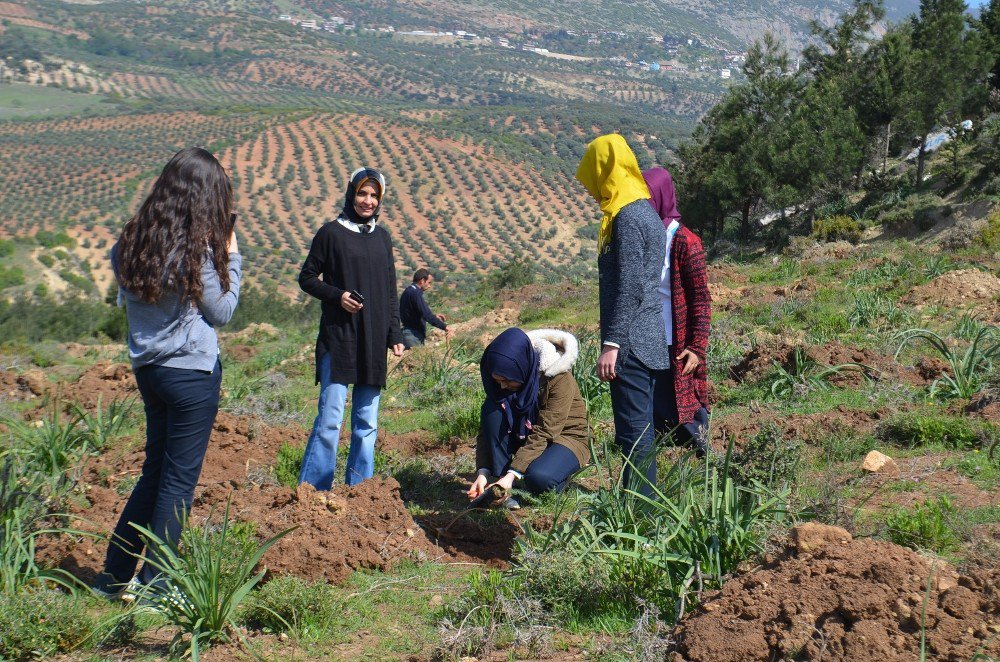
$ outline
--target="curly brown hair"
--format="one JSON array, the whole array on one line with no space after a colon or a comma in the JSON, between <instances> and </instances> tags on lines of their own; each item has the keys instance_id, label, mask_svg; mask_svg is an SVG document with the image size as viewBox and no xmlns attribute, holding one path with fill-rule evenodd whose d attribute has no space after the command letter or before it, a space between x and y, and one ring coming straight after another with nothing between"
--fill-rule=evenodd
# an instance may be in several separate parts
<instances>
[{"instance_id":1,"label":"curly brown hair","mask_svg":"<svg viewBox=\"0 0 1000 662\"><path fill-rule=\"evenodd\" d=\"M125 225L115 248L118 278L121 285L147 303L157 302L166 291L179 291L182 301L198 302L202 295L201 269L205 259L210 259L219 278L222 292L229 290L228 243L234 226L232 185L229 177L217 159L204 148L191 147L178 151L166 165L136 214Z\"/></svg>"}]
</instances>

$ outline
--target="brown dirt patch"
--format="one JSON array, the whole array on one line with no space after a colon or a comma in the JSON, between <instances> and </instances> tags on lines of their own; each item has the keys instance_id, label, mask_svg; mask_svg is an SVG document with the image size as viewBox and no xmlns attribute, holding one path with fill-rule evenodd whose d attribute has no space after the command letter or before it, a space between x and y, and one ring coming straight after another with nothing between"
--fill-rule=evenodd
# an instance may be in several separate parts
<instances>
[{"instance_id":1,"label":"brown dirt patch","mask_svg":"<svg viewBox=\"0 0 1000 662\"><path fill-rule=\"evenodd\" d=\"M133 396L138 397L138 390L130 364L103 361L94 364L86 369L75 382L61 384L59 388L62 399L74 402L87 409L93 409L100 401L104 407L114 400L122 400Z\"/></svg>"},{"instance_id":2,"label":"brown dirt patch","mask_svg":"<svg viewBox=\"0 0 1000 662\"><path fill-rule=\"evenodd\" d=\"M762 427L770 423L776 425L786 438L797 438L807 442L841 431L852 434L863 434L872 432L881 420L887 416L888 412L850 409L842 404L830 411L808 414L779 415L768 411L740 412L718 418L713 421L712 432L713 445L723 450L729 439L733 439L737 448L758 433Z\"/></svg>"},{"instance_id":3,"label":"brown dirt patch","mask_svg":"<svg viewBox=\"0 0 1000 662\"><path fill-rule=\"evenodd\" d=\"M979 650L992 655L1000 654L1000 638L994 636L1000 624L1000 571L996 568L961 577L945 564L935 565L908 549L872 539L853 540L845 530L806 524L813 529L800 536L794 535L785 551L755 571L727 583L720 591L713 592L674 633L677 643L672 662L744 662L750 660L797 659L851 661L864 660L911 661L919 658L921 629L926 628L928 660L967 661ZM929 576L932 585L924 619L921 614Z\"/></svg>"},{"instance_id":4,"label":"brown dirt patch","mask_svg":"<svg viewBox=\"0 0 1000 662\"><path fill-rule=\"evenodd\" d=\"M949 455L934 454L911 458L894 458L900 470L898 475L890 476L875 474L866 475L860 485L863 494L855 501L869 510L892 507L911 508L939 495L947 496L956 508L964 510L1000 505L1000 490L987 491L980 489L973 481L954 470L942 468L942 463Z\"/></svg>"},{"instance_id":5,"label":"brown dirt patch","mask_svg":"<svg viewBox=\"0 0 1000 662\"><path fill-rule=\"evenodd\" d=\"M946 303L950 306L985 305L995 312L998 308L998 298L1000 298L1000 278L979 269L970 268L948 272L929 282L914 288L903 298L903 302L917 306L921 306Z\"/></svg>"},{"instance_id":6,"label":"brown dirt patch","mask_svg":"<svg viewBox=\"0 0 1000 662\"><path fill-rule=\"evenodd\" d=\"M883 355L870 349L850 347L836 342L831 342L823 345L802 347L805 358L823 367L834 366L849 363L858 363L873 369L867 372L872 379L887 380L921 386L941 375L937 365L924 365L923 361L915 368L906 368L895 361L893 357ZM773 370L774 363L791 372L795 361L795 353L798 346L781 339L777 339L771 342L759 344L751 349L738 364L731 369L730 376L738 382L758 381ZM848 369L830 377L828 381L836 386L857 388L865 381L864 371Z\"/></svg>"},{"instance_id":7,"label":"brown dirt patch","mask_svg":"<svg viewBox=\"0 0 1000 662\"><path fill-rule=\"evenodd\" d=\"M5 370L0 370L0 401L6 400L11 401L25 401L41 395L47 390L47 385L40 374L31 372L20 374Z\"/></svg>"},{"instance_id":8,"label":"brown dirt patch","mask_svg":"<svg viewBox=\"0 0 1000 662\"><path fill-rule=\"evenodd\" d=\"M222 352L225 356L234 361L239 362L247 361L255 357L259 351L257 347L239 343L227 344L222 346Z\"/></svg>"},{"instance_id":9,"label":"brown dirt patch","mask_svg":"<svg viewBox=\"0 0 1000 662\"><path fill-rule=\"evenodd\" d=\"M437 522L417 524L406 509L398 484L393 478L376 478L352 488L337 485L331 492L317 492L308 485L295 490L275 484L270 468L282 443L304 444L308 433L296 427L272 428L255 419L219 412L195 496L193 519L200 522L214 510L217 517L229 498L234 519L256 523L259 536L269 537L286 528L299 526L268 552L263 562L271 572L339 582L358 568L385 570L403 558L502 563L509 558L515 528L501 526L481 527L467 518L445 515L439 517L458 521L451 528ZM88 460L80 482L84 501L69 505L74 527L104 535L112 529L133 482L140 472L144 454L141 443ZM38 555L47 562L60 565L87 582L99 571L106 547L105 541L85 537L74 539L41 540ZM95 371L97 380L105 372Z\"/></svg>"}]
</instances>

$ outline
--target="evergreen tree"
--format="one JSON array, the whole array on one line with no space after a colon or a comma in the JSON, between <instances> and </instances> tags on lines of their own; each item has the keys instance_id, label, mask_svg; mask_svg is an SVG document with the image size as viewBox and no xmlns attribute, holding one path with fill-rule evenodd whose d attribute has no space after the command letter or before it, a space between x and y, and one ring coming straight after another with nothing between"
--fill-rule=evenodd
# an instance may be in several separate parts
<instances>
[{"instance_id":1,"label":"evergreen tree","mask_svg":"<svg viewBox=\"0 0 1000 662\"><path fill-rule=\"evenodd\" d=\"M981 32L968 29L965 0L921 0L919 16L912 19L912 54L908 77L907 112L909 125L920 140L917 159L917 183L922 182L926 156L925 146L927 138L936 126L950 126L959 122L963 112L974 112L982 107L985 100L987 74L992 64Z\"/></svg>"},{"instance_id":2,"label":"evergreen tree","mask_svg":"<svg viewBox=\"0 0 1000 662\"><path fill-rule=\"evenodd\" d=\"M987 6L981 11L980 18L981 31L989 38L989 44L993 61L990 84L991 88L995 90L1000 90L1000 0L990 0Z\"/></svg>"}]
</instances>

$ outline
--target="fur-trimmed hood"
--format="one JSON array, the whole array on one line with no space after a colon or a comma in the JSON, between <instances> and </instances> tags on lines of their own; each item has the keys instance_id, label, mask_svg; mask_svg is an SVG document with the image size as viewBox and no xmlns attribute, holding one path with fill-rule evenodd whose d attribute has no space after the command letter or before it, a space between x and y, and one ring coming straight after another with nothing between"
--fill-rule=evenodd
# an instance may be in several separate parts
<instances>
[{"instance_id":1,"label":"fur-trimmed hood","mask_svg":"<svg viewBox=\"0 0 1000 662\"><path fill-rule=\"evenodd\" d=\"M570 371L578 358L579 348L578 342L575 336L567 332L555 329L539 329L526 332L534 348L539 355L539 369L541 373L550 378L561 373Z\"/></svg>"}]
</instances>

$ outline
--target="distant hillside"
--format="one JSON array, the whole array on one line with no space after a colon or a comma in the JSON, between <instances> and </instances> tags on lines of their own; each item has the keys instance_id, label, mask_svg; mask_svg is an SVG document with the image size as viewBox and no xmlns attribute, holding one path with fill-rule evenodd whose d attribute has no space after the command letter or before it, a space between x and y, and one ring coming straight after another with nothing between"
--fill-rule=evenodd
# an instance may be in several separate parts
<instances>
[{"instance_id":1,"label":"distant hillside","mask_svg":"<svg viewBox=\"0 0 1000 662\"><path fill-rule=\"evenodd\" d=\"M509 32L536 30L630 31L655 36L668 35L699 38L715 45L744 47L770 30L792 46L801 45L808 34L808 21L815 19L828 24L851 6L850 0L735 0L511 0L383 0L365 3L345 2L338 0L199 0L206 6L274 15L295 12L319 18L339 16L366 24L391 24L401 28L430 28ZM888 19L899 20L919 9L919 0L887 0Z\"/></svg>"}]
</instances>

